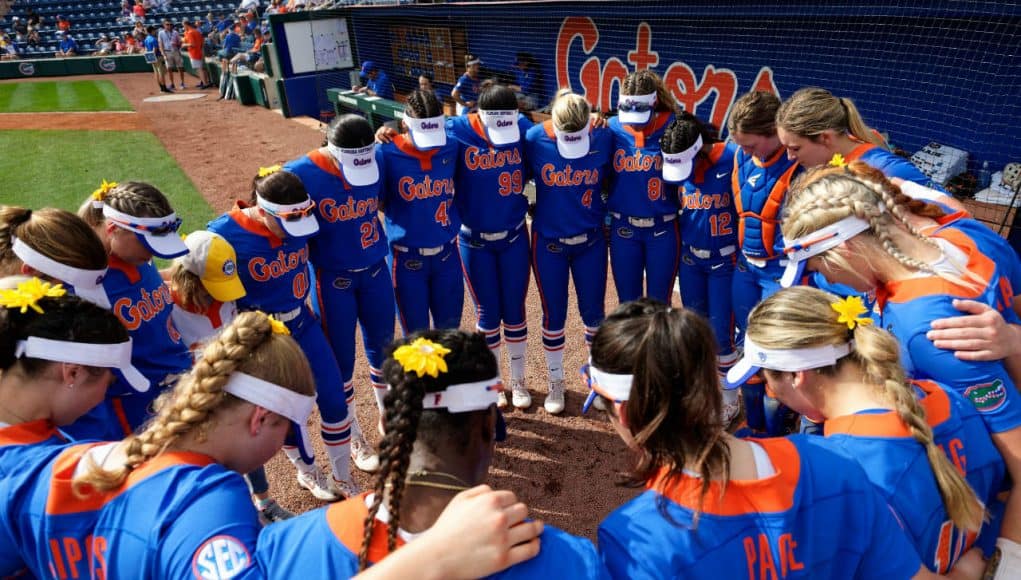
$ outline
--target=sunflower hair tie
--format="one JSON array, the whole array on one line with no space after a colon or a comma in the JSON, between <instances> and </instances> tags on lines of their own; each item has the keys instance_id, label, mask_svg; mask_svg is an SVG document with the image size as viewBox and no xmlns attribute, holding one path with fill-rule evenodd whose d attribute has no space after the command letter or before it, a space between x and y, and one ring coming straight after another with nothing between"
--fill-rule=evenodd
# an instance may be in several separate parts
<instances>
[{"instance_id":1,"label":"sunflower hair tie","mask_svg":"<svg viewBox=\"0 0 1021 580\"><path fill-rule=\"evenodd\" d=\"M258 173L258 178L263 178L278 172L282 170L282 166L278 164L267 167L260 167Z\"/></svg>"},{"instance_id":2,"label":"sunflower hair tie","mask_svg":"<svg viewBox=\"0 0 1021 580\"><path fill-rule=\"evenodd\" d=\"M444 358L451 350L433 341L423 338L417 338L410 344L404 345L396 349L393 354L393 358L402 365L403 370L407 373L415 373L420 378L426 375L436 378L442 373L446 373L448 368Z\"/></svg>"},{"instance_id":3,"label":"sunflower hair tie","mask_svg":"<svg viewBox=\"0 0 1021 580\"><path fill-rule=\"evenodd\" d=\"M859 296L848 296L841 300L831 304L831 308L838 313L837 323L846 324L849 330L853 330L858 326L868 325L873 323L873 319L868 316L868 310L865 305L863 299Z\"/></svg>"},{"instance_id":4,"label":"sunflower hair tie","mask_svg":"<svg viewBox=\"0 0 1021 580\"><path fill-rule=\"evenodd\" d=\"M286 335L290 335L291 333L289 329L285 323L275 318L271 315L268 315L269 322L272 334Z\"/></svg>"},{"instance_id":5,"label":"sunflower hair tie","mask_svg":"<svg viewBox=\"0 0 1021 580\"><path fill-rule=\"evenodd\" d=\"M41 299L49 297L60 297L65 295L66 291L61 284L52 284L35 277L19 284L17 288L0 290L0 305L9 309L19 309L22 314L26 313L29 308L40 314L44 312L38 303Z\"/></svg>"},{"instance_id":6,"label":"sunflower hair tie","mask_svg":"<svg viewBox=\"0 0 1021 580\"><path fill-rule=\"evenodd\" d=\"M91 195L93 208L101 209L105 198L108 193L118 186L118 183L113 181L109 182L104 179L101 184L100 187L93 191Z\"/></svg>"},{"instance_id":7,"label":"sunflower hair tie","mask_svg":"<svg viewBox=\"0 0 1021 580\"><path fill-rule=\"evenodd\" d=\"M843 156L839 153L835 153L828 163L829 166L834 167L843 168L847 166L847 162Z\"/></svg>"}]
</instances>

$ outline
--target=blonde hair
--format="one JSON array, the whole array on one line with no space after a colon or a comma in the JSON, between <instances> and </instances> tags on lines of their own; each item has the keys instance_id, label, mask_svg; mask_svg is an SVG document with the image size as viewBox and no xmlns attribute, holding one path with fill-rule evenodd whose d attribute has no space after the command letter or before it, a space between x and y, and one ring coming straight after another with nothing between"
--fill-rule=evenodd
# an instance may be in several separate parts
<instances>
[{"instance_id":1,"label":"blonde hair","mask_svg":"<svg viewBox=\"0 0 1021 580\"><path fill-rule=\"evenodd\" d=\"M41 254L63 265L86 270L101 270L107 267L107 254L100 239L94 231L76 215L65 210L54 208L34 210L13 206L0 206L0 276L20 274L23 261L13 252L13 241L16 237Z\"/></svg>"},{"instance_id":2,"label":"blonde hair","mask_svg":"<svg viewBox=\"0 0 1021 580\"><path fill-rule=\"evenodd\" d=\"M178 305L187 310L206 309L214 300L204 286L200 277L188 270L180 262L175 261L169 271L169 285L173 292L175 301Z\"/></svg>"},{"instance_id":3,"label":"blonde hair","mask_svg":"<svg viewBox=\"0 0 1021 580\"><path fill-rule=\"evenodd\" d=\"M821 133L831 129L841 135L848 134L860 141L869 143L887 149L887 145L864 121L853 101L847 98L838 98L826 89L810 87L798 90L779 107L776 116L776 126L790 132L815 141Z\"/></svg>"},{"instance_id":4,"label":"blonde hair","mask_svg":"<svg viewBox=\"0 0 1021 580\"><path fill-rule=\"evenodd\" d=\"M886 180L877 181L875 177L860 177L846 169L822 167L811 171L794 183L788 193L782 224L783 237L787 240L793 240L817 231L850 216L854 216L869 223L869 229L846 243L867 261L871 254L879 253L889 256L908 269L939 277L955 285L973 288L976 284L983 286L989 282L964 268L962 277L936 270L930 263L908 256L897 244L890 233L896 228L901 228L917 239L934 248L940 249L939 245L908 223L903 208L899 204L887 205L886 200L894 201L885 185ZM847 260L831 249L817 256L835 269L850 272L855 271Z\"/></svg>"},{"instance_id":5,"label":"blonde hair","mask_svg":"<svg viewBox=\"0 0 1021 580\"><path fill-rule=\"evenodd\" d=\"M872 324L858 324L853 331L849 331L846 324L838 321L838 315L830 306L840 300L837 296L811 287L794 287L782 290L758 304L750 313L747 331L748 338L764 348L785 350L843 344L853 339L851 353L832 366L814 370L823 375L833 375L843 365L853 361L861 368L861 382L874 387L878 395L892 406L915 440L923 445L947 513L959 529L978 531L984 518L984 509L969 484L937 445L931 428L900 363L898 342L892 335Z\"/></svg>"},{"instance_id":6,"label":"blonde hair","mask_svg":"<svg viewBox=\"0 0 1021 580\"><path fill-rule=\"evenodd\" d=\"M166 196L156 187L146 182L121 182L103 197L103 203L121 212L136 217L162 217L172 214L173 210ZM79 208L78 214L89 226L94 227L102 225L105 221L102 208L93 206L93 199L90 195Z\"/></svg>"},{"instance_id":7,"label":"blonde hair","mask_svg":"<svg viewBox=\"0 0 1021 580\"><path fill-rule=\"evenodd\" d=\"M261 312L245 312L240 315L206 346L193 369L180 380L174 389L160 396L156 403L157 413L140 434L130 436L123 441L127 459L122 467L110 470L92 464L83 475L75 477L74 490L83 495L92 490L103 492L120 487L132 471L147 461L161 454L187 433L196 432L200 441L219 412L241 402L238 398L222 391L233 372L242 372L305 395L314 395L315 386L310 366L300 346L288 335L273 333L269 317Z\"/></svg>"},{"instance_id":8,"label":"blonde hair","mask_svg":"<svg viewBox=\"0 0 1021 580\"><path fill-rule=\"evenodd\" d=\"M657 96L656 111L662 111L679 112L681 108L678 102L659 76L650 69L642 69L628 74L621 84L621 95L645 95L655 92Z\"/></svg>"},{"instance_id":9,"label":"blonde hair","mask_svg":"<svg viewBox=\"0 0 1021 580\"><path fill-rule=\"evenodd\" d=\"M732 136L736 133L743 133L771 137L776 135L776 113L780 106L780 100L775 94L765 91L753 91L740 96L731 108L727 124L728 131Z\"/></svg>"},{"instance_id":10,"label":"blonde hair","mask_svg":"<svg viewBox=\"0 0 1021 580\"><path fill-rule=\"evenodd\" d=\"M554 126L563 132L577 132L589 125L591 109L585 98L574 93L568 88L558 90L551 109L551 114Z\"/></svg>"}]
</instances>

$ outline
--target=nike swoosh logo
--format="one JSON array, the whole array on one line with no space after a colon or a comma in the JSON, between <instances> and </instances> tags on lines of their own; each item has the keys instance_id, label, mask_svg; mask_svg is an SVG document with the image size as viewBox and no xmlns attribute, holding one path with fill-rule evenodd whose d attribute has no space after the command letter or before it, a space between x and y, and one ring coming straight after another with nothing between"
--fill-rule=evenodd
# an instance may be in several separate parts
<instances>
[{"instance_id":1,"label":"nike swoosh logo","mask_svg":"<svg viewBox=\"0 0 1021 580\"><path fill-rule=\"evenodd\" d=\"M654 233L654 237L659 237L665 234L667 232L664 230L662 231L661 231Z\"/></svg>"},{"instance_id":2,"label":"nike swoosh logo","mask_svg":"<svg viewBox=\"0 0 1021 580\"><path fill-rule=\"evenodd\" d=\"M722 263L712 265L710 269L712 270L716 270L724 266L726 264Z\"/></svg>"},{"instance_id":3,"label":"nike swoosh logo","mask_svg":"<svg viewBox=\"0 0 1021 580\"><path fill-rule=\"evenodd\" d=\"M444 164L448 164L450 160L445 158L444 158L442 162Z\"/></svg>"},{"instance_id":4,"label":"nike swoosh logo","mask_svg":"<svg viewBox=\"0 0 1021 580\"><path fill-rule=\"evenodd\" d=\"M727 175L729 175L730 172L725 172L721 173L717 173L715 178L719 179Z\"/></svg>"}]
</instances>

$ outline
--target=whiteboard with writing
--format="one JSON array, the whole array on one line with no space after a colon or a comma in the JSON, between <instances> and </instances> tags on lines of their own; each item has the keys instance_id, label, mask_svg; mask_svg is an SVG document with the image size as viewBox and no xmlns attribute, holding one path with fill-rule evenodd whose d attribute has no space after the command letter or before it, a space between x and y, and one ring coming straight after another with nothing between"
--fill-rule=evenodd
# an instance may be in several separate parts
<instances>
[{"instance_id":1,"label":"whiteboard with writing","mask_svg":"<svg viewBox=\"0 0 1021 580\"><path fill-rule=\"evenodd\" d=\"M317 71L352 68L354 63L346 19L342 18L295 22L286 22L284 26L293 73L298 74Z\"/></svg>"}]
</instances>

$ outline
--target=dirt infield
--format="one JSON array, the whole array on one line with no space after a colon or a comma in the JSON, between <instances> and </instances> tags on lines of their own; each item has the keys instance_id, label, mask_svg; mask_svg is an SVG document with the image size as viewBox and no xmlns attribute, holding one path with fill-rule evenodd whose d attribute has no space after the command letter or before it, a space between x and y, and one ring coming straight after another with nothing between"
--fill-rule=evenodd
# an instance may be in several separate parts
<instances>
[{"instance_id":1,"label":"dirt infield","mask_svg":"<svg viewBox=\"0 0 1021 580\"><path fill-rule=\"evenodd\" d=\"M541 307L534 283L529 292L527 308L531 336L529 342L527 380L533 391L534 405L528 412L514 411L507 413L509 437L499 448L488 482L497 487L513 489L531 508L535 516L573 533L593 537L600 519L637 492L613 485L629 462L630 454L597 411L581 418L580 409L586 390L576 372L587 358L582 325L573 298L569 306L565 366L568 383L567 409L561 417L551 417L542 410L546 379L545 362L540 338ZM234 102L217 101L212 91L206 99L182 102L146 103L142 99L158 94L151 75L142 73L93 77L113 80L135 108L138 114L0 115L0 128L114 129L114 117L131 126L116 126L120 129L151 129L217 212L226 210L235 198L247 195L250 181L258 168L295 158L320 145L322 135L315 127L282 118L279 114L259 107L243 107ZM293 469L280 454L267 465L273 494L288 509L303 511L321 505L295 483ZM355 374L357 412L371 442L379 439L374 429L377 417L364 357L360 353ZM462 327L472 328L475 320L470 298L466 296ZM363 487L370 485L371 477L357 472L356 477ZM323 445L317 441L319 464L326 466ZM615 306L615 292L609 285L607 307Z\"/></svg>"},{"instance_id":2,"label":"dirt infield","mask_svg":"<svg viewBox=\"0 0 1021 580\"><path fill-rule=\"evenodd\" d=\"M146 117L133 112L73 112L71 113L6 113L0 114L0 130L107 130L111 131L132 130L147 130L151 128Z\"/></svg>"}]
</instances>

